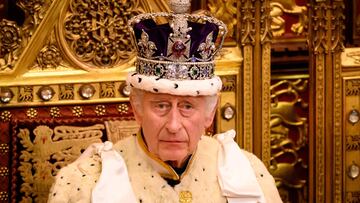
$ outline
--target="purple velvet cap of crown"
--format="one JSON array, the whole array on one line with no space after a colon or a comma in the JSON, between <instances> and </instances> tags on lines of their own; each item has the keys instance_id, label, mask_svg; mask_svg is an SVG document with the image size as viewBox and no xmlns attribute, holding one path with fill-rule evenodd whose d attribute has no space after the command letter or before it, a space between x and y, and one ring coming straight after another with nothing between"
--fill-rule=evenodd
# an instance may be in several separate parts
<instances>
[{"instance_id":1,"label":"purple velvet cap of crown","mask_svg":"<svg viewBox=\"0 0 360 203\"><path fill-rule=\"evenodd\" d=\"M155 52L153 57L159 56L164 55L162 56L167 56L168 52L168 39L170 35L173 31L168 23L164 24L157 25L152 19L148 19L140 21L133 26L134 33L135 33L137 43L141 38L142 31L146 32L149 37L149 41L155 42L156 48ZM205 42L207 36L213 31L213 37L212 41L215 42L219 31L218 25L208 22L203 23L199 23L188 21L188 27L193 28L186 34L190 35L191 43L190 48L189 57L201 58L200 53L198 49L201 43ZM213 60L213 58L210 58L205 61Z\"/></svg>"}]
</instances>

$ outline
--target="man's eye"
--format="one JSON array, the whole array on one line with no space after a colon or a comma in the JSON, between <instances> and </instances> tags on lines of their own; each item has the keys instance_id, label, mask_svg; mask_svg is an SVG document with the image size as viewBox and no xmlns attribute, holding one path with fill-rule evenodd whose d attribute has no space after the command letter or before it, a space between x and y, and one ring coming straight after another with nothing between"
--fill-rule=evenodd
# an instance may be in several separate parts
<instances>
[{"instance_id":1,"label":"man's eye","mask_svg":"<svg viewBox=\"0 0 360 203\"><path fill-rule=\"evenodd\" d=\"M167 107L169 105L165 104L158 104L157 107L161 109L163 109Z\"/></svg>"},{"instance_id":2,"label":"man's eye","mask_svg":"<svg viewBox=\"0 0 360 203\"><path fill-rule=\"evenodd\" d=\"M184 109L189 110L193 108L194 107L190 104L184 104L183 107Z\"/></svg>"},{"instance_id":3,"label":"man's eye","mask_svg":"<svg viewBox=\"0 0 360 203\"><path fill-rule=\"evenodd\" d=\"M188 103L184 103L179 106L179 107L183 113L189 113L193 111L194 110L194 106L192 104Z\"/></svg>"},{"instance_id":4,"label":"man's eye","mask_svg":"<svg viewBox=\"0 0 360 203\"><path fill-rule=\"evenodd\" d=\"M165 110L169 109L170 105L167 103L158 103L155 105L155 109L156 108L159 110Z\"/></svg>"}]
</instances>

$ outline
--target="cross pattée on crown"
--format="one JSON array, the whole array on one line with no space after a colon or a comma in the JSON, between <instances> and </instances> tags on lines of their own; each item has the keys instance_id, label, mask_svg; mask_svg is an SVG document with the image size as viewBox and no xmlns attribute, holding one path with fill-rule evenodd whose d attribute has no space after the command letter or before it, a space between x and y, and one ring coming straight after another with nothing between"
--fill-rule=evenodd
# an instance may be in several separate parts
<instances>
[{"instance_id":1,"label":"cross patt\u00e9e on crown","mask_svg":"<svg viewBox=\"0 0 360 203\"><path fill-rule=\"evenodd\" d=\"M191 4L191 0L169 0L169 4L171 9L174 13L179 14L187 13L189 11Z\"/></svg>"}]
</instances>

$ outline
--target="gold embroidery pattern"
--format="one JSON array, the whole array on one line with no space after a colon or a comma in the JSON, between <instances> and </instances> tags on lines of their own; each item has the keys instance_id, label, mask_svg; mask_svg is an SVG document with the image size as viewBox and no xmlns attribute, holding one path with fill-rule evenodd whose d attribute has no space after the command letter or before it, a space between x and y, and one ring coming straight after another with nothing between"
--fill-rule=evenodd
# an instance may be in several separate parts
<instances>
[{"instance_id":1,"label":"gold embroidery pattern","mask_svg":"<svg viewBox=\"0 0 360 203\"><path fill-rule=\"evenodd\" d=\"M38 113L36 109L32 108L28 109L26 112L26 116L27 114L28 118L32 119L36 117L37 117Z\"/></svg>"},{"instance_id":2,"label":"gold embroidery pattern","mask_svg":"<svg viewBox=\"0 0 360 203\"><path fill-rule=\"evenodd\" d=\"M106 109L105 105L97 105L95 111L95 113L99 116L105 115L106 113Z\"/></svg>"},{"instance_id":3,"label":"gold embroidery pattern","mask_svg":"<svg viewBox=\"0 0 360 203\"><path fill-rule=\"evenodd\" d=\"M28 129L21 129L17 135L20 139L23 149L20 153L20 166L17 168L23 181L20 190L23 193L21 202L46 202L50 188L59 169L74 161L81 153L85 149L92 143L97 142L101 142L101 138L103 134L102 130L105 128L101 123L96 125L87 127L63 126L59 126L52 129L47 126L42 125L35 128L32 135Z\"/></svg>"},{"instance_id":4,"label":"gold embroidery pattern","mask_svg":"<svg viewBox=\"0 0 360 203\"><path fill-rule=\"evenodd\" d=\"M9 149L9 146L8 145L3 143L4 144L0 144L0 154L3 155L7 153L8 153Z\"/></svg>"},{"instance_id":5,"label":"gold embroidery pattern","mask_svg":"<svg viewBox=\"0 0 360 203\"><path fill-rule=\"evenodd\" d=\"M72 112L75 116L80 117L82 116L83 112L83 110L81 106L75 106L74 108L73 106Z\"/></svg>"},{"instance_id":6,"label":"gold embroidery pattern","mask_svg":"<svg viewBox=\"0 0 360 203\"><path fill-rule=\"evenodd\" d=\"M51 117L54 118L60 117L60 109L57 107L51 107L50 112Z\"/></svg>"},{"instance_id":7,"label":"gold embroidery pattern","mask_svg":"<svg viewBox=\"0 0 360 203\"><path fill-rule=\"evenodd\" d=\"M1 120L4 122L10 121L10 120L12 116L11 112L7 111L3 111L1 114Z\"/></svg>"},{"instance_id":8,"label":"gold embroidery pattern","mask_svg":"<svg viewBox=\"0 0 360 203\"><path fill-rule=\"evenodd\" d=\"M117 109L119 113L124 114L128 112L129 108L126 104L120 104L120 106L119 104Z\"/></svg>"},{"instance_id":9,"label":"gold embroidery pattern","mask_svg":"<svg viewBox=\"0 0 360 203\"><path fill-rule=\"evenodd\" d=\"M6 167L0 167L0 177L4 177L9 175L9 169Z\"/></svg>"},{"instance_id":10,"label":"gold embroidery pattern","mask_svg":"<svg viewBox=\"0 0 360 203\"><path fill-rule=\"evenodd\" d=\"M0 201L7 201L8 199L8 193L4 191L0 191Z\"/></svg>"}]
</instances>

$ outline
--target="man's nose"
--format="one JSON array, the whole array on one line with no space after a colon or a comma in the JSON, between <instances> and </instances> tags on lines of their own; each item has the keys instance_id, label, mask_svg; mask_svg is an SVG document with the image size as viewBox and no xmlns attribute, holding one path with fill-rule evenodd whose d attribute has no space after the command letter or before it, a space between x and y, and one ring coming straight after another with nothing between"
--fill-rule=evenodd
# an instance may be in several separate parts
<instances>
[{"instance_id":1,"label":"man's nose","mask_svg":"<svg viewBox=\"0 0 360 203\"><path fill-rule=\"evenodd\" d=\"M171 133L176 133L181 129L182 125L182 118L178 109L176 108L178 107L175 107L171 109L168 116L168 121L166 126L167 130Z\"/></svg>"}]
</instances>

